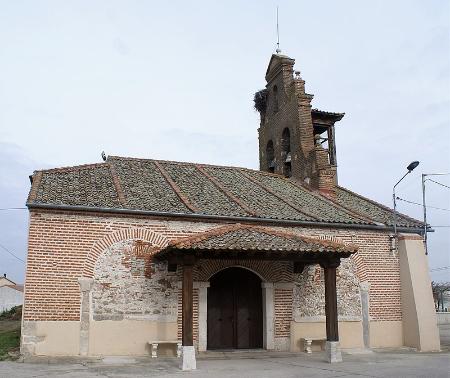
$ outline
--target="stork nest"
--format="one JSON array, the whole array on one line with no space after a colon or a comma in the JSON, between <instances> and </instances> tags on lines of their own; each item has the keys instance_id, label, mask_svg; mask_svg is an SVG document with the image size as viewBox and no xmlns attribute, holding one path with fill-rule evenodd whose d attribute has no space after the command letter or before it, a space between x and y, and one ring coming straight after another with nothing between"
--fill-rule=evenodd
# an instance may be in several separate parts
<instances>
[{"instance_id":1,"label":"stork nest","mask_svg":"<svg viewBox=\"0 0 450 378\"><path fill-rule=\"evenodd\" d=\"M266 111L267 103L267 89L263 89L255 93L254 98L254 107L259 113L263 113Z\"/></svg>"}]
</instances>

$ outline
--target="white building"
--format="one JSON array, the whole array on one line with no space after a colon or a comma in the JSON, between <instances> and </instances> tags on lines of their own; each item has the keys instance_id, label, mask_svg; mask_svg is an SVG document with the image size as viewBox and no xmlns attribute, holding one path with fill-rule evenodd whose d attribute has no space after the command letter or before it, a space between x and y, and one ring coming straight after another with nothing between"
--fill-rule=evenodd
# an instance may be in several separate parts
<instances>
[{"instance_id":1,"label":"white building","mask_svg":"<svg viewBox=\"0 0 450 378\"><path fill-rule=\"evenodd\" d=\"M18 285L14 282L7 278L5 273L4 277L0 277L0 313L7 310L11 309L13 307L23 304L23 285Z\"/></svg>"}]
</instances>

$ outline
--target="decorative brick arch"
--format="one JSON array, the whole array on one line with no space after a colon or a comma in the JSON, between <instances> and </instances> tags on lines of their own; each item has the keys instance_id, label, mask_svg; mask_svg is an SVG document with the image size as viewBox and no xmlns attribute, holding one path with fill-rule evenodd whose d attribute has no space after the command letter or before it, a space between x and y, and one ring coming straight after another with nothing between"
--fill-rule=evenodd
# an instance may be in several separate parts
<instances>
[{"instance_id":1,"label":"decorative brick arch","mask_svg":"<svg viewBox=\"0 0 450 378\"><path fill-rule=\"evenodd\" d=\"M249 270L257 275L265 282L292 282L292 271L293 273L292 263L281 261L242 260L237 259L237 260L230 259L228 260L208 260L202 261L201 265L197 265L194 274L194 279L198 281L209 281L213 275L224 269L232 267L238 267Z\"/></svg>"},{"instance_id":2,"label":"decorative brick arch","mask_svg":"<svg viewBox=\"0 0 450 378\"><path fill-rule=\"evenodd\" d=\"M360 282L363 282L368 281L368 276L366 262L365 263L364 258L361 254L357 253L353 255L352 254L351 258L354 262L356 266L356 273L358 278Z\"/></svg>"},{"instance_id":3,"label":"decorative brick arch","mask_svg":"<svg viewBox=\"0 0 450 378\"><path fill-rule=\"evenodd\" d=\"M95 264L101 253L116 243L125 240L141 240L161 248L166 247L169 241L165 236L150 230L141 228L129 228L127 229L119 230L109 234L100 240L96 241L90 250L84 263L82 272L82 276L92 278Z\"/></svg>"}]
</instances>

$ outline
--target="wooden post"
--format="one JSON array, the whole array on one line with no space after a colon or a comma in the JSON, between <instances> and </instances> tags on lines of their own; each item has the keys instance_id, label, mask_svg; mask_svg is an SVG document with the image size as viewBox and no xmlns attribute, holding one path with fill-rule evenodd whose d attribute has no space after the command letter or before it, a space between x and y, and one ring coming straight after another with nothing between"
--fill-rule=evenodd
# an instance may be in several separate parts
<instances>
[{"instance_id":1,"label":"wooden post","mask_svg":"<svg viewBox=\"0 0 450 378\"><path fill-rule=\"evenodd\" d=\"M339 259L332 259L320 263L324 270L325 286L325 303L326 325L326 329L327 341L339 341L338 326L337 298L336 279L336 269L339 265Z\"/></svg>"},{"instance_id":2,"label":"wooden post","mask_svg":"<svg viewBox=\"0 0 450 378\"><path fill-rule=\"evenodd\" d=\"M192 263L185 262L183 266L182 296L182 346L193 346L193 267Z\"/></svg>"},{"instance_id":3,"label":"wooden post","mask_svg":"<svg viewBox=\"0 0 450 378\"><path fill-rule=\"evenodd\" d=\"M336 269L340 263L340 258L333 256L331 256L320 263L324 270L325 286L325 303L326 325L326 333L327 337L326 346L326 357L329 363L342 362L342 357L339 343L338 324L337 298L336 279Z\"/></svg>"}]
</instances>

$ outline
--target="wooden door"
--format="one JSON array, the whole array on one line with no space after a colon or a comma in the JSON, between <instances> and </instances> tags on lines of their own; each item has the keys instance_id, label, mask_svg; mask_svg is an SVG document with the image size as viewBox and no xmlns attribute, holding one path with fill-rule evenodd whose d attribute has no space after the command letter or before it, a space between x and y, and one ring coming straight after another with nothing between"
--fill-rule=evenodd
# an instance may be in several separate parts
<instances>
[{"instance_id":1,"label":"wooden door","mask_svg":"<svg viewBox=\"0 0 450 378\"><path fill-rule=\"evenodd\" d=\"M211 278L208 293L208 307L207 311L208 333L208 349L235 349L262 348L263 341L262 312L262 299L261 280L253 273L247 270L240 268L228 268L218 273Z\"/></svg>"}]
</instances>

